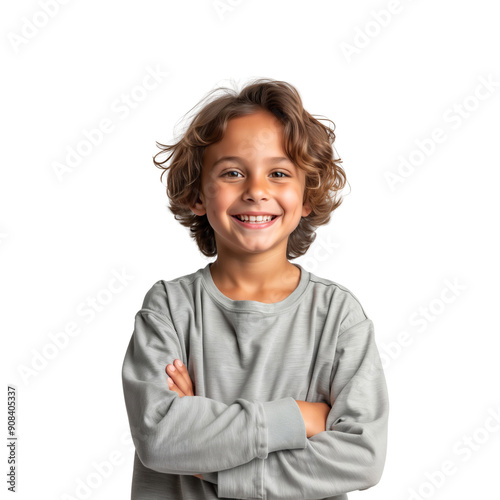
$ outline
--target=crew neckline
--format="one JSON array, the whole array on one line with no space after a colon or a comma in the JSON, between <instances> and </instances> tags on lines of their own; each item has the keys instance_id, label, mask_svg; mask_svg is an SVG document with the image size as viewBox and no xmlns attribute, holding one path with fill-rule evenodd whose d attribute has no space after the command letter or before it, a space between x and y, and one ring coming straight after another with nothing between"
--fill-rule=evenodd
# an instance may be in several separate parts
<instances>
[{"instance_id":1,"label":"crew neckline","mask_svg":"<svg viewBox=\"0 0 500 500\"><path fill-rule=\"evenodd\" d=\"M292 264L300 269L301 274L298 286L284 299L275 303L267 303L251 300L235 300L231 299L222 293L216 286L211 274L210 269L212 263L208 263L201 271L202 281L207 291L214 300L222 306L229 310L246 311L255 311L263 313L276 313L281 312L296 304L298 300L302 297L310 281L310 273L299 264Z\"/></svg>"}]
</instances>

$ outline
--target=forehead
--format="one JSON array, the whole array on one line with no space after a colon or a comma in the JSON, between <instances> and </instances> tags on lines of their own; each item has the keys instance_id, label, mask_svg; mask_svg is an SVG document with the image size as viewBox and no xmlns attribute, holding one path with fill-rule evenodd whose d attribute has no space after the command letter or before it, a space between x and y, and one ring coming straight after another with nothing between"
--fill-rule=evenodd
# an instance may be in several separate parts
<instances>
[{"instance_id":1,"label":"forehead","mask_svg":"<svg viewBox=\"0 0 500 500\"><path fill-rule=\"evenodd\" d=\"M217 156L228 155L248 155L249 153L264 150L268 151L283 152L283 131L282 126L278 119L271 113L265 110L260 110L249 115L241 116L229 120L223 138L218 142L210 145L205 149L204 160L210 163L217 160Z\"/></svg>"},{"instance_id":2,"label":"forehead","mask_svg":"<svg viewBox=\"0 0 500 500\"><path fill-rule=\"evenodd\" d=\"M280 140L282 136L282 126L278 119L271 113L266 110L260 110L249 115L241 116L229 120L224 136L222 141L245 138L249 139L254 138L266 139L270 140L274 139Z\"/></svg>"}]
</instances>

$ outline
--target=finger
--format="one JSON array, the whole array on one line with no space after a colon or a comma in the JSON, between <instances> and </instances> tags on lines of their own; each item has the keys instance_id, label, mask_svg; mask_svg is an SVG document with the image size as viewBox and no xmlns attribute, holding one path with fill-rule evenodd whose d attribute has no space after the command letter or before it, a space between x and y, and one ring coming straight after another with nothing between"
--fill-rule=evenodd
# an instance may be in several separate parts
<instances>
[{"instance_id":1,"label":"finger","mask_svg":"<svg viewBox=\"0 0 500 500\"><path fill-rule=\"evenodd\" d=\"M176 359L173 364L176 368L177 372L184 378L185 382L185 387L186 389L191 391L192 393L193 385L189 373L186 366L178 359Z\"/></svg>"},{"instance_id":2,"label":"finger","mask_svg":"<svg viewBox=\"0 0 500 500\"><path fill-rule=\"evenodd\" d=\"M180 361L175 359L175 363L167 365L166 369L167 373L174 381L177 386L187 395L193 395L193 386L186 367L184 365L180 366L174 366Z\"/></svg>"},{"instance_id":3,"label":"finger","mask_svg":"<svg viewBox=\"0 0 500 500\"><path fill-rule=\"evenodd\" d=\"M181 398L185 396L186 395L178 386L169 376L167 380L169 388L169 389L178 393L178 394Z\"/></svg>"},{"instance_id":4,"label":"finger","mask_svg":"<svg viewBox=\"0 0 500 500\"><path fill-rule=\"evenodd\" d=\"M182 398L186 395L173 380L169 377L167 381L168 382L168 386L170 390L174 391Z\"/></svg>"},{"instance_id":5,"label":"finger","mask_svg":"<svg viewBox=\"0 0 500 500\"><path fill-rule=\"evenodd\" d=\"M173 364L169 364L166 368L167 373L181 391L185 394L189 394L190 388L180 370L177 369Z\"/></svg>"}]
</instances>

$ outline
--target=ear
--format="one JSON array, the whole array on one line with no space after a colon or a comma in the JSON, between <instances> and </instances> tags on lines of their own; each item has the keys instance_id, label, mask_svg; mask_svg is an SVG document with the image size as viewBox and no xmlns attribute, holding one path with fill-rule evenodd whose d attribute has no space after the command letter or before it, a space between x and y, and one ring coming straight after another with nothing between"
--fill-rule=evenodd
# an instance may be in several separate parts
<instances>
[{"instance_id":1,"label":"ear","mask_svg":"<svg viewBox=\"0 0 500 500\"><path fill-rule=\"evenodd\" d=\"M306 217L312 212L312 208L308 199L303 204L302 213L302 217Z\"/></svg>"},{"instance_id":2,"label":"ear","mask_svg":"<svg viewBox=\"0 0 500 500\"><path fill-rule=\"evenodd\" d=\"M190 205L189 207L190 209L195 215L202 216L206 214L205 203L204 205L203 195L200 193L194 205Z\"/></svg>"}]
</instances>

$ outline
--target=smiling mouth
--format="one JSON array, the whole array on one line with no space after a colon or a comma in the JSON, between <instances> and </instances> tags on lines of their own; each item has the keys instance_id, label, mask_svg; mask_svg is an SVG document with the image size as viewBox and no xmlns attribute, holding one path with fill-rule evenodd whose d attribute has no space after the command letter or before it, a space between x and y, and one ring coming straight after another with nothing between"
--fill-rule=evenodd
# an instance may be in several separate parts
<instances>
[{"instance_id":1,"label":"smiling mouth","mask_svg":"<svg viewBox=\"0 0 500 500\"><path fill-rule=\"evenodd\" d=\"M237 215L233 215L231 216L235 218L242 222L253 224L262 224L267 223L273 220L277 217L279 217L277 215L261 216L253 216Z\"/></svg>"}]
</instances>

